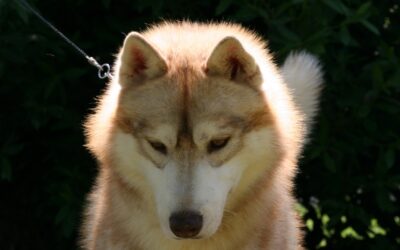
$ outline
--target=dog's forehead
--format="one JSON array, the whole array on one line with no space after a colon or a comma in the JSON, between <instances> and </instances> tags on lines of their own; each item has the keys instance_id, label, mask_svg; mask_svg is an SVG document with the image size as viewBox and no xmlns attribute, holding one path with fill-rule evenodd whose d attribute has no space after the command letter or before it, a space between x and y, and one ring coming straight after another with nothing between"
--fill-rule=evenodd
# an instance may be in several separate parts
<instances>
[{"instance_id":1,"label":"dog's forehead","mask_svg":"<svg viewBox=\"0 0 400 250\"><path fill-rule=\"evenodd\" d=\"M169 126L175 129L178 133L183 131L192 133L197 126L199 130L204 127L199 125L208 123L208 127L213 126L217 128L236 127L242 127L252 114L261 112L264 107L263 100L260 93L247 86L241 85L219 77L211 77L193 73L191 70L181 70L175 74L171 74L165 77L148 82L142 85L122 90L121 95L121 105L127 115L133 120L135 124L143 129L155 129L160 126Z\"/></svg>"},{"instance_id":2,"label":"dog's forehead","mask_svg":"<svg viewBox=\"0 0 400 250\"><path fill-rule=\"evenodd\" d=\"M217 121L220 123L233 122L245 117L252 113L264 108L263 98L260 93L249 87L241 84L230 81L220 77L209 77L191 86L190 104L189 108L192 120L199 123L202 120L212 120Z\"/></svg>"}]
</instances>

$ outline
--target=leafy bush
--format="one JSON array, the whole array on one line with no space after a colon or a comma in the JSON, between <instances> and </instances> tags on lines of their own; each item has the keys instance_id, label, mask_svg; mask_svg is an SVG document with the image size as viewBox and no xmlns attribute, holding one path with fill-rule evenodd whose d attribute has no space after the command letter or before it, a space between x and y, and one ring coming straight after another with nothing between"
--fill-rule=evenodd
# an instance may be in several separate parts
<instances>
[{"instance_id":1,"label":"leafy bush","mask_svg":"<svg viewBox=\"0 0 400 250\"><path fill-rule=\"evenodd\" d=\"M377 1L343 0L301 1L222 0L218 2L197 0L189 2L181 0L116 1L106 0L99 1L67 0L61 1L31 0L34 5L59 28L92 55L97 55L101 62L111 62L126 33L132 30L141 30L149 23L163 19L222 20L233 20L257 31L269 40L269 46L280 62L292 50L306 49L319 56L324 66L326 83L321 102L321 111L310 142L302 159L297 188L300 212L304 217L306 232L306 244L309 249L398 249L400 245L400 170L399 166L400 136L400 59L399 4L389 0ZM0 245L2 249L76 249L77 234L85 195L91 186L95 172L95 162L83 147L82 122L85 116L94 105L94 97L100 93L104 83L96 78L96 70L90 66L60 38L14 1L0 1L0 110Z\"/></svg>"}]
</instances>

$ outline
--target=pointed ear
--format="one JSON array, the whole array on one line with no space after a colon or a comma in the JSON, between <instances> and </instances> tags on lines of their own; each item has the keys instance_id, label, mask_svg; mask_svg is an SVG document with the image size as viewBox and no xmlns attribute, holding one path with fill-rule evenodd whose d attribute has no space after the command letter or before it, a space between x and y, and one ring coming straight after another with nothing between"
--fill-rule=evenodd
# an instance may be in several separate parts
<instances>
[{"instance_id":1,"label":"pointed ear","mask_svg":"<svg viewBox=\"0 0 400 250\"><path fill-rule=\"evenodd\" d=\"M259 69L254 59L243 47L239 40L234 37L229 36L223 39L214 49L207 61L206 70L207 74L214 75L219 75L224 77L233 81L242 82L246 82L256 86L260 81L260 74Z\"/></svg>"},{"instance_id":2,"label":"pointed ear","mask_svg":"<svg viewBox=\"0 0 400 250\"><path fill-rule=\"evenodd\" d=\"M159 54L155 48L147 42L143 36L136 32L130 32L125 39L123 47L120 53L120 64L119 73L120 83L124 85L133 81L138 81L143 80L150 79L161 76L167 72L167 66L166 62L163 57Z\"/></svg>"}]
</instances>

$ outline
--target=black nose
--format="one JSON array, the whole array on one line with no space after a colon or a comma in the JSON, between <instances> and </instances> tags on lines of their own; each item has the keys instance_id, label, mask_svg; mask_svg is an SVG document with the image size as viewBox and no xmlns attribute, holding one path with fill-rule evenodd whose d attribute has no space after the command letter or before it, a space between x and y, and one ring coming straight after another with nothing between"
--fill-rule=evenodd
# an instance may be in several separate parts
<instances>
[{"instance_id":1,"label":"black nose","mask_svg":"<svg viewBox=\"0 0 400 250\"><path fill-rule=\"evenodd\" d=\"M201 214L197 212L188 210L186 211L182 211L176 212L171 215L169 219L170 227L172 231L177 237L184 238L192 238L196 236L200 231L202 227L203 223L203 218Z\"/></svg>"}]
</instances>

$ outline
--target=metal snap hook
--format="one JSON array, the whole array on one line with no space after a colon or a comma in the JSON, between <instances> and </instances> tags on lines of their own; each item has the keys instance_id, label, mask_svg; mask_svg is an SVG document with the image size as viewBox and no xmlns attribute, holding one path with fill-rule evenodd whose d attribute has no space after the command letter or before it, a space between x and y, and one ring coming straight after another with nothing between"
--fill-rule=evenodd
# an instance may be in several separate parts
<instances>
[{"instance_id":1,"label":"metal snap hook","mask_svg":"<svg viewBox=\"0 0 400 250\"><path fill-rule=\"evenodd\" d=\"M106 63L104 64L102 64L98 71L98 77L101 79L107 78L107 77L111 79L112 78L110 72L110 65Z\"/></svg>"}]
</instances>

